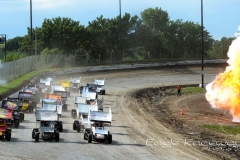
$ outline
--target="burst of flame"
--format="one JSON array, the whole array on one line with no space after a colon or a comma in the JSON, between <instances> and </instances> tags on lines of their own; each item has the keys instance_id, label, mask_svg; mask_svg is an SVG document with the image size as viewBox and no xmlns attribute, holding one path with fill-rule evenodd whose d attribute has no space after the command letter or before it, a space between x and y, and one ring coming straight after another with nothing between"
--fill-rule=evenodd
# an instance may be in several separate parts
<instances>
[{"instance_id":1,"label":"burst of flame","mask_svg":"<svg viewBox=\"0 0 240 160\"><path fill-rule=\"evenodd\" d=\"M214 81L208 84L206 87L207 92L206 93L206 98L209 102L214 108L227 110L231 113L233 117L233 121L235 121L240 122L240 37L237 37L232 43L230 47L229 48L228 54L229 60L226 62L230 65L226 67L226 69L224 73L219 73Z\"/></svg>"}]
</instances>

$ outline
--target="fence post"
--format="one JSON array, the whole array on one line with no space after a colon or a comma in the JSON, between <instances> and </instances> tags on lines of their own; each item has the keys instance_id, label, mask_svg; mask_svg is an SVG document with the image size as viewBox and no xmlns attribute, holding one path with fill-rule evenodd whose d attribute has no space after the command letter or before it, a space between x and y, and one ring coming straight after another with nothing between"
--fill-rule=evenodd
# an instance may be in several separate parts
<instances>
[{"instance_id":1,"label":"fence post","mask_svg":"<svg viewBox=\"0 0 240 160\"><path fill-rule=\"evenodd\" d=\"M100 52L99 54L99 65L100 63Z\"/></svg>"},{"instance_id":2,"label":"fence post","mask_svg":"<svg viewBox=\"0 0 240 160\"><path fill-rule=\"evenodd\" d=\"M65 54L65 69L67 66L67 54Z\"/></svg>"},{"instance_id":3,"label":"fence post","mask_svg":"<svg viewBox=\"0 0 240 160\"><path fill-rule=\"evenodd\" d=\"M74 68L75 66L76 54L75 52L74 57Z\"/></svg>"}]
</instances>

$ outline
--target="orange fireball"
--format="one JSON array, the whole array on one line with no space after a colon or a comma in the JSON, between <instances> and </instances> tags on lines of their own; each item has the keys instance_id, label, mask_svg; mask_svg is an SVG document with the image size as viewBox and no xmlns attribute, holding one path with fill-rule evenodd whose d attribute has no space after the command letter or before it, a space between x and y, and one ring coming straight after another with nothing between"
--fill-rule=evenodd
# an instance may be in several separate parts
<instances>
[{"instance_id":1,"label":"orange fireball","mask_svg":"<svg viewBox=\"0 0 240 160\"><path fill-rule=\"evenodd\" d=\"M227 66L225 71L224 73L220 73L213 82L209 83L206 87L207 92L206 93L206 98L212 106L212 107L220 109L228 110L232 115L233 117L233 121L237 121L240 122L240 37L238 37L238 38L234 40L229 48L228 55L229 59L228 62L229 66Z\"/></svg>"}]
</instances>

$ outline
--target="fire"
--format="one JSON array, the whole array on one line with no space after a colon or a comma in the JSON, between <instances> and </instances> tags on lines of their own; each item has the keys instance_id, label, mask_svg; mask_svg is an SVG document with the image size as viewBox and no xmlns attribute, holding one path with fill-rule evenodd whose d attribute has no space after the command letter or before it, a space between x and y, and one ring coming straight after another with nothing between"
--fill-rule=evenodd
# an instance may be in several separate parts
<instances>
[{"instance_id":1,"label":"fire","mask_svg":"<svg viewBox=\"0 0 240 160\"><path fill-rule=\"evenodd\" d=\"M240 37L237 37L232 43L230 47L229 48L228 54L229 60L227 61L228 65L225 70L224 73L220 73L217 75L215 80L207 85L206 88L207 91L205 96L213 108L228 110L232 115L233 117L233 121L235 121L240 122Z\"/></svg>"}]
</instances>

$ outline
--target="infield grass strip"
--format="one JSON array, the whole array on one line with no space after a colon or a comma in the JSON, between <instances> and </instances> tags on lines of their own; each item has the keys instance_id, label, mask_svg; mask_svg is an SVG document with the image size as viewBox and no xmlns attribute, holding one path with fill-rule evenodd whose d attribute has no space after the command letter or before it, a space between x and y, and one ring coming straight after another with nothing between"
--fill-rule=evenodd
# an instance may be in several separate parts
<instances>
[{"instance_id":1,"label":"infield grass strip","mask_svg":"<svg viewBox=\"0 0 240 160\"><path fill-rule=\"evenodd\" d=\"M195 87L190 87L186 88L182 88L182 93L205 93L206 91L206 89L205 88Z\"/></svg>"},{"instance_id":2,"label":"infield grass strip","mask_svg":"<svg viewBox=\"0 0 240 160\"><path fill-rule=\"evenodd\" d=\"M20 85L25 81L30 79L31 78L32 78L40 73L47 71L51 71L53 69L49 70L51 69L45 69L47 70L42 70L34 71L27 73L9 82L3 85L0 85L0 94L2 94L6 92L11 89L18 87Z\"/></svg>"},{"instance_id":3,"label":"infield grass strip","mask_svg":"<svg viewBox=\"0 0 240 160\"><path fill-rule=\"evenodd\" d=\"M206 89L205 88L195 87L189 87L185 88L182 88L181 94L182 93L186 93L184 94L189 93L205 93L206 91ZM174 92L177 93L177 90Z\"/></svg>"},{"instance_id":4,"label":"infield grass strip","mask_svg":"<svg viewBox=\"0 0 240 160\"><path fill-rule=\"evenodd\" d=\"M219 132L227 134L230 134L235 135L240 134L240 126L230 126L214 125L204 125L201 127L205 128Z\"/></svg>"}]
</instances>

